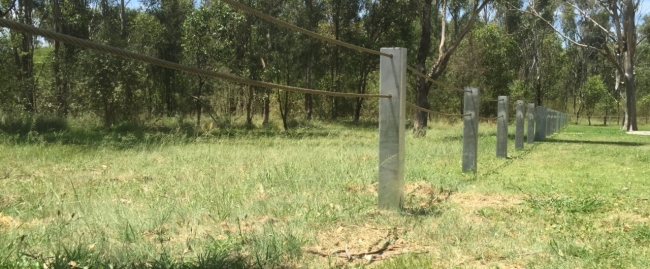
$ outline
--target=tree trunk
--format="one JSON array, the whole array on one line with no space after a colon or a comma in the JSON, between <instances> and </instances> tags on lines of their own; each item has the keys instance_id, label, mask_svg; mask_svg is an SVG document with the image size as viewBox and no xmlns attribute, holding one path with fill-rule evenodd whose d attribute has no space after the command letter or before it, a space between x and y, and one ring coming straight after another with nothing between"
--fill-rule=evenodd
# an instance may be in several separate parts
<instances>
[{"instance_id":1,"label":"tree trunk","mask_svg":"<svg viewBox=\"0 0 650 269\"><path fill-rule=\"evenodd\" d=\"M20 51L14 47L14 51L16 62L20 69L18 80L21 84L23 95L25 101L24 106L25 110L29 112L34 112L36 108L35 98L36 96L36 85L33 85L33 60L34 38L31 34L23 33L18 33L21 38ZM33 25L32 17L33 5L32 0L18 0L18 13L21 17L20 22L29 25Z\"/></svg>"},{"instance_id":2,"label":"tree trunk","mask_svg":"<svg viewBox=\"0 0 650 269\"><path fill-rule=\"evenodd\" d=\"M57 114L62 117L68 114L67 94L66 89L62 85L60 69L61 64L60 49L60 42L56 40L54 42L54 49L53 53L54 57L53 67L54 85L54 91L57 96L58 105ZM55 28L55 32L60 33L61 31L61 26L60 22L61 18L60 11L60 0L53 0L53 12Z\"/></svg>"},{"instance_id":3,"label":"tree trunk","mask_svg":"<svg viewBox=\"0 0 650 269\"><path fill-rule=\"evenodd\" d=\"M280 111L283 124L284 132L288 131L288 125L287 121L288 113L288 91L284 91L284 104L283 104L281 96L279 92L278 93L278 99L279 109Z\"/></svg>"},{"instance_id":4,"label":"tree trunk","mask_svg":"<svg viewBox=\"0 0 650 269\"><path fill-rule=\"evenodd\" d=\"M304 106L306 115L306 120L311 120L312 118L313 102L313 96L310 94L305 94ZM306 70L304 87L310 89L311 87L311 57L308 57L308 62Z\"/></svg>"},{"instance_id":5,"label":"tree trunk","mask_svg":"<svg viewBox=\"0 0 650 269\"><path fill-rule=\"evenodd\" d=\"M431 16L432 0L425 0L422 11L421 24L422 29L420 42L416 58L416 69L424 74L427 74L425 68L427 57L431 48ZM427 80L419 76L416 77L415 98L415 103L416 105L426 109L430 109L430 105L428 101L428 95L431 85ZM426 134L426 129L428 121L428 113L423 112L418 110L414 110L414 120L413 133L414 137L424 137Z\"/></svg>"},{"instance_id":6,"label":"tree trunk","mask_svg":"<svg viewBox=\"0 0 650 269\"><path fill-rule=\"evenodd\" d=\"M456 51L464 38L471 30L479 14L491 0L486 0L481 3L475 1L471 10L467 9L467 13L471 13L469 20L463 29L453 29L459 33L453 42L447 43L446 40L447 0L442 0L442 9L440 18L442 27L438 56L434 63L426 74L430 79L436 80L442 75L455 51ZM421 23L422 31L420 45L416 59L416 68L423 73L426 62L426 56L429 52L431 45L430 36L431 38L431 12L432 0L425 0L422 12ZM416 99L416 105L429 109L428 95L431 84L424 79L418 78L416 81L415 95ZM413 132L415 137L421 137L426 135L426 128L428 119L426 114L418 111L415 115L414 129Z\"/></svg>"},{"instance_id":7,"label":"tree trunk","mask_svg":"<svg viewBox=\"0 0 650 269\"><path fill-rule=\"evenodd\" d=\"M197 119L196 122L196 127L199 131L201 128L201 119L202 105L201 100L202 90L204 83L204 78L200 77L199 78L199 82L197 91L196 106Z\"/></svg>"},{"instance_id":8,"label":"tree trunk","mask_svg":"<svg viewBox=\"0 0 650 269\"><path fill-rule=\"evenodd\" d=\"M331 76L333 91L338 92L339 90L339 55L339 46L334 46L334 51L333 55L334 59L334 64L332 67ZM339 41L340 35L340 22L341 0L334 0L335 4L334 19L334 31L335 39ZM337 116L337 107L338 99L335 97L331 97L331 118L336 120Z\"/></svg>"},{"instance_id":9,"label":"tree trunk","mask_svg":"<svg viewBox=\"0 0 650 269\"><path fill-rule=\"evenodd\" d=\"M262 125L265 126L267 125L269 121L270 105L270 90L267 89L264 94L263 101L262 121Z\"/></svg>"},{"instance_id":10,"label":"tree trunk","mask_svg":"<svg viewBox=\"0 0 650 269\"><path fill-rule=\"evenodd\" d=\"M125 2L124 0L120 0L120 15L119 13L120 21L120 35L124 41L127 41L125 40L127 36L126 33L126 23L125 6Z\"/></svg>"},{"instance_id":11,"label":"tree trunk","mask_svg":"<svg viewBox=\"0 0 650 269\"><path fill-rule=\"evenodd\" d=\"M363 60L360 68L360 72L358 89L358 93L363 94L367 93L366 92L367 86L367 82L369 70L368 65L366 60ZM360 115L364 99L365 98L356 98L355 102L355 106L353 122L357 124L360 120Z\"/></svg>"},{"instance_id":12,"label":"tree trunk","mask_svg":"<svg viewBox=\"0 0 650 269\"><path fill-rule=\"evenodd\" d=\"M635 12L635 4L633 0L626 0L624 5L623 16L623 27L625 35L625 39L626 50L624 53L624 67L626 82L625 84L626 88L626 111L624 125L624 130L629 131L638 131L637 122L635 77L634 70L634 59L635 55L637 38L636 37Z\"/></svg>"},{"instance_id":13,"label":"tree trunk","mask_svg":"<svg viewBox=\"0 0 650 269\"><path fill-rule=\"evenodd\" d=\"M304 87L310 89L311 87L311 75L312 69L313 51L313 44L311 38L307 43L308 49L306 57L305 80ZM307 29L310 30L317 26L314 20L313 5L312 0L304 0L307 11L308 20L307 21ZM310 94L305 94L304 107L306 115L305 116L306 120L312 120L313 102L313 96Z\"/></svg>"},{"instance_id":14,"label":"tree trunk","mask_svg":"<svg viewBox=\"0 0 650 269\"><path fill-rule=\"evenodd\" d=\"M252 106L254 94L253 88L254 87L249 85L249 89L247 98L246 107L246 124L249 128L253 126L252 117Z\"/></svg>"}]
</instances>

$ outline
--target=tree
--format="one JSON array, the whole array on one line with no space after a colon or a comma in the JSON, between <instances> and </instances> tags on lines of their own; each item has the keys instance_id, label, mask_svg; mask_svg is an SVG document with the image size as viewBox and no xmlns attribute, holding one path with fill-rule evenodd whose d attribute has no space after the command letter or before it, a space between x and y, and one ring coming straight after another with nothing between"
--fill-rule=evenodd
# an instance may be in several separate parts
<instances>
[{"instance_id":1,"label":"tree","mask_svg":"<svg viewBox=\"0 0 650 269\"><path fill-rule=\"evenodd\" d=\"M458 48L461 42L472 29L479 15L483 10L492 0L478 0L470 2L463 7L459 1L451 1L456 6L452 6L451 12L447 9L448 0L443 0L436 3L438 4L435 8L436 13L432 16L434 9L432 5L432 0L425 0L420 13L421 34L419 46L417 52L415 68L419 71L425 74L430 78L435 80L441 77L447 66L451 57ZM432 83L423 78L419 77L416 79L415 94L415 104L426 109L430 109L428 97ZM414 113L414 122L413 133L415 137L422 137L426 135L426 130L428 118L428 113L417 110ZM439 19L441 24L438 53L434 60L430 58L432 42L432 19ZM452 15L452 22L454 26L454 35L448 39L448 34L447 25L448 15ZM433 60L433 64L427 69L427 60ZM460 26L461 22L466 22L463 27ZM461 14L461 10L466 12Z\"/></svg>"},{"instance_id":2,"label":"tree","mask_svg":"<svg viewBox=\"0 0 650 269\"><path fill-rule=\"evenodd\" d=\"M606 42L599 47L595 47L581 42L570 37L553 27L552 23L533 10L532 14L536 15L557 31L563 37L575 45L597 51L616 68L616 87L622 84L625 88L624 92L625 100L625 117L621 128L629 131L638 130L636 118L636 88L634 68L635 55L637 46L636 15L640 1L626 0L601 0L596 2L586 1L570 0L564 2L567 7L575 9L585 21L587 21L600 29L610 42ZM602 25L592 16L600 9L605 10L610 17L613 27L607 27L607 25Z\"/></svg>"},{"instance_id":3,"label":"tree","mask_svg":"<svg viewBox=\"0 0 650 269\"><path fill-rule=\"evenodd\" d=\"M591 125L591 118L597 106L602 100L606 93L605 86L600 76L592 76L587 79L581 90L580 95L581 105L584 109L588 119L589 125Z\"/></svg>"}]
</instances>

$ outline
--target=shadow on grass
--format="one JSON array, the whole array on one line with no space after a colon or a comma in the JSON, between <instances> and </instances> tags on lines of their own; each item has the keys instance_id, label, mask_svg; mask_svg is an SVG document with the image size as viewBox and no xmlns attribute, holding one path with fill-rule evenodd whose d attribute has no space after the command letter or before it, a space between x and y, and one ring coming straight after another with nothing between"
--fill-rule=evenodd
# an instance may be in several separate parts
<instances>
[{"instance_id":1,"label":"shadow on grass","mask_svg":"<svg viewBox=\"0 0 650 269\"><path fill-rule=\"evenodd\" d=\"M587 144L602 145L625 146L640 146L649 145L650 143L633 142L615 141L603 141L581 140L571 140L561 139L549 138L540 142L545 143L564 143Z\"/></svg>"},{"instance_id":2,"label":"shadow on grass","mask_svg":"<svg viewBox=\"0 0 650 269\"><path fill-rule=\"evenodd\" d=\"M230 139L243 138L247 139L266 138L275 138L298 139L336 136L340 135L335 128L328 127L326 122L311 122L307 121L294 123L292 128L287 132L275 126L253 127L242 125L234 125L208 130L198 130L193 122L176 122L171 124L153 125L126 123L109 127L104 127L93 124L88 124L80 126L71 126L67 120L55 117L35 116L0 121L0 143L28 145L32 144L39 145L53 144L86 146L92 148L102 147L116 149L123 149L155 147L160 145L181 144L205 141L213 139ZM355 123L337 123L347 128L358 129L377 129L377 122L368 122Z\"/></svg>"},{"instance_id":3,"label":"shadow on grass","mask_svg":"<svg viewBox=\"0 0 650 269\"><path fill-rule=\"evenodd\" d=\"M436 217L440 217L444 212L443 208L439 205L423 205L425 206L405 207L401 210L402 214L410 216L419 216Z\"/></svg>"},{"instance_id":4,"label":"shadow on grass","mask_svg":"<svg viewBox=\"0 0 650 269\"><path fill-rule=\"evenodd\" d=\"M484 173L481 173L481 177L487 177L496 174L502 169L512 164L515 160L522 159L528 155L537 147L538 143L532 144L532 146L531 147L528 143L524 144L529 146L524 148L520 150L516 150L516 152L521 152L521 154L514 156L509 156L505 158L506 161L498 166L493 168L489 170Z\"/></svg>"}]
</instances>

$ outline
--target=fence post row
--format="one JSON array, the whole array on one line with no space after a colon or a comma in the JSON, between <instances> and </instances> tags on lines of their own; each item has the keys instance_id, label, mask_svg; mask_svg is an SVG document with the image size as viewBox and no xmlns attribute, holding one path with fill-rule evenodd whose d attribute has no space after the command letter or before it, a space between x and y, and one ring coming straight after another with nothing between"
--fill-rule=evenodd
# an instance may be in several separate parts
<instances>
[{"instance_id":1,"label":"fence post row","mask_svg":"<svg viewBox=\"0 0 650 269\"><path fill-rule=\"evenodd\" d=\"M532 144L534 143L535 119L535 104L533 103L529 103L528 106L528 121L527 140L527 144Z\"/></svg>"},{"instance_id":2,"label":"fence post row","mask_svg":"<svg viewBox=\"0 0 650 269\"><path fill-rule=\"evenodd\" d=\"M478 125L479 117L478 117L480 98L478 88L466 87L464 95L464 114L470 114L463 116L464 129L463 130L463 144L462 167L462 172L470 172L468 171L477 172L477 157L478 135Z\"/></svg>"},{"instance_id":3,"label":"fence post row","mask_svg":"<svg viewBox=\"0 0 650 269\"><path fill-rule=\"evenodd\" d=\"M381 52L390 54L394 57L380 56L380 80L379 85L381 94L390 94L392 98L385 98L379 99L379 147L378 180L378 208L383 209L401 209L403 204L404 172L404 163L406 99L406 72L407 48L381 48Z\"/></svg>"},{"instance_id":4,"label":"fence post row","mask_svg":"<svg viewBox=\"0 0 650 269\"><path fill-rule=\"evenodd\" d=\"M522 100L517 100L516 103L516 122L515 143L515 149L523 149L524 147L524 101Z\"/></svg>"},{"instance_id":5,"label":"fence post row","mask_svg":"<svg viewBox=\"0 0 650 269\"><path fill-rule=\"evenodd\" d=\"M499 158L507 158L507 151L508 129L508 111L509 103L508 96L498 96L497 131L497 135L496 156Z\"/></svg>"},{"instance_id":6,"label":"fence post row","mask_svg":"<svg viewBox=\"0 0 650 269\"><path fill-rule=\"evenodd\" d=\"M556 122L558 111L554 110L553 110L552 119L551 117L552 123L552 134L558 133L557 132L557 120Z\"/></svg>"}]
</instances>

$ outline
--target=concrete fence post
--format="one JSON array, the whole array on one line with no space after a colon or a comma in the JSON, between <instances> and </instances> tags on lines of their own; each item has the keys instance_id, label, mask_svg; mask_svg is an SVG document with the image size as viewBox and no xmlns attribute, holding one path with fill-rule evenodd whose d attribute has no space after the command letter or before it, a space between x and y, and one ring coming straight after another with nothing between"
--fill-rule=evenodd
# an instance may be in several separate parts
<instances>
[{"instance_id":1,"label":"concrete fence post","mask_svg":"<svg viewBox=\"0 0 650 269\"><path fill-rule=\"evenodd\" d=\"M550 135L554 134L555 130L555 125L554 127L555 120L554 122L555 114L555 110L552 110L551 108L549 115L549 135Z\"/></svg>"},{"instance_id":2,"label":"concrete fence post","mask_svg":"<svg viewBox=\"0 0 650 269\"><path fill-rule=\"evenodd\" d=\"M392 98L383 98L379 100L379 154L378 177L378 208L383 209L401 209L403 205L405 139L406 99L406 72L407 48L382 48L381 52L393 55L393 57L380 56L380 94L390 94Z\"/></svg>"},{"instance_id":3,"label":"concrete fence post","mask_svg":"<svg viewBox=\"0 0 650 269\"><path fill-rule=\"evenodd\" d=\"M478 135L478 125L479 119L478 115L479 109L480 97L478 88L469 87L465 87L464 100L464 114L470 114L463 117L464 128L463 133L463 144L462 167L462 172L477 172L477 157Z\"/></svg>"},{"instance_id":4,"label":"concrete fence post","mask_svg":"<svg viewBox=\"0 0 650 269\"><path fill-rule=\"evenodd\" d=\"M507 158L507 153L508 131L508 114L509 100L508 96L498 96L498 109L497 118L498 116L497 125L497 135L496 154L497 158Z\"/></svg>"},{"instance_id":5,"label":"concrete fence post","mask_svg":"<svg viewBox=\"0 0 650 269\"><path fill-rule=\"evenodd\" d=\"M537 106L536 111L536 119L535 136L535 140L537 141L541 141L545 139L546 135L546 111L545 107L541 106Z\"/></svg>"},{"instance_id":6,"label":"concrete fence post","mask_svg":"<svg viewBox=\"0 0 650 269\"><path fill-rule=\"evenodd\" d=\"M524 101L522 100L517 100L516 103L516 123L515 144L515 149L523 149L524 147Z\"/></svg>"},{"instance_id":7,"label":"concrete fence post","mask_svg":"<svg viewBox=\"0 0 650 269\"><path fill-rule=\"evenodd\" d=\"M528 106L528 119L527 140L527 144L532 144L534 143L534 139L535 119L535 107L534 103L529 103Z\"/></svg>"},{"instance_id":8,"label":"concrete fence post","mask_svg":"<svg viewBox=\"0 0 650 269\"><path fill-rule=\"evenodd\" d=\"M545 138L551 135L552 134L551 129L552 131L551 120L552 109L549 109L545 107L545 122L546 120L545 129Z\"/></svg>"}]
</instances>

